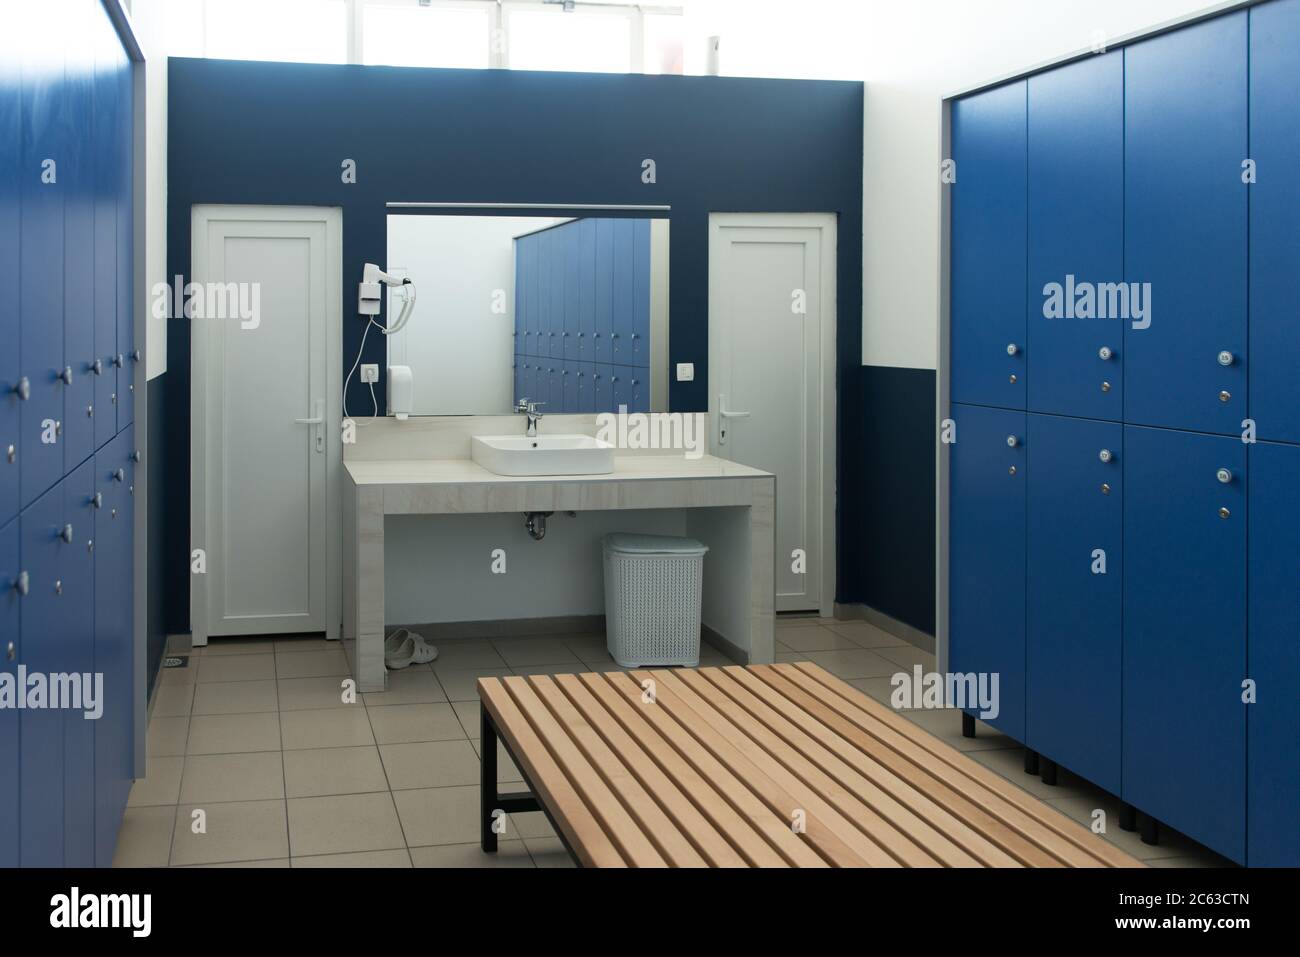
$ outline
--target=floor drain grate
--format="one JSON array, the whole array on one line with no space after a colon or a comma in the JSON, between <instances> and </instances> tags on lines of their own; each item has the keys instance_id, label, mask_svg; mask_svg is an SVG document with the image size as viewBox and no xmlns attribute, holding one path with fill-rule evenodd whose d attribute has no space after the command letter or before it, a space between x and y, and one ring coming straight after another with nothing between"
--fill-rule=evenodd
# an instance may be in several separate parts
<instances>
[{"instance_id":1,"label":"floor drain grate","mask_svg":"<svg viewBox=\"0 0 1300 957\"><path fill-rule=\"evenodd\" d=\"M166 656L163 661L163 668L184 668L188 667L189 656Z\"/></svg>"}]
</instances>

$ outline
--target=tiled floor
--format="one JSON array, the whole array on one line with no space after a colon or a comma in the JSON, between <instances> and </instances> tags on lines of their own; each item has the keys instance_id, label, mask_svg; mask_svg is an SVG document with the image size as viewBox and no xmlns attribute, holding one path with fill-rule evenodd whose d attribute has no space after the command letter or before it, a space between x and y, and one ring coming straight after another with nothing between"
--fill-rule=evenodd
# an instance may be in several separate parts
<instances>
[{"instance_id":1,"label":"tiled floor","mask_svg":"<svg viewBox=\"0 0 1300 957\"><path fill-rule=\"evenodd\" d=\"M133 787L114 866L174 866L539 867L572 865L542 813L514 815L495 858L478 850L479 715L474 681L478 676L614 669L601 635L440 641L437 661L391 674L389 691L345 704L340 687L348 669L339 644L318 639L218 640L191 653L188 668L163 671L148 733L148 776ZM1179 835L1162 831L1162 845L1152 848L1116 826L1117 802L1062 770L1056 788L1023 773L1021 750L1014 742L981 724L976 739L962 739L956 711L907 711L910 719L1075 819L1089 823L1097 807L1107 812L1108 840L1155 866L1213 866L1227 863ZM878 700L889 702L890 676L918 664L932 670L934 657L864 622L804 618L779 621L777 660L813 660ZM501 754L501 782L521 780L511 761ZM705 647L702 664L729 664L717 651Z\"/></svg>"}]
</instances>

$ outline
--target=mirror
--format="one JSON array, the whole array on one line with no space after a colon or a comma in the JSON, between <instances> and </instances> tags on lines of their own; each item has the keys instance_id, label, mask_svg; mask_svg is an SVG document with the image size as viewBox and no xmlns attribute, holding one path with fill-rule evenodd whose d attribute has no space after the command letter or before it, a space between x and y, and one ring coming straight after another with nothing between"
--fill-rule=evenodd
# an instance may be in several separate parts
<instances>
[{"instance_id":1,"label":"mirror","mask_svg":"<svg viewBox=\"0 0 1300 957\"><path fill-rule=\"evenodd\" d=\"M389 413L420 415L506 414L523 398L540 403L545 414L618 412L660 412L668 409L668 283L669 221L664 218L630 218L597 211L578 217L524 215L520 209L499 215L391 214L387 217L388 273L411 280L417 296L404 327L387 337L390 390ZM390 289L387 313L390 323L400 312L409 287Z\"/></svg>"}]
</instances>

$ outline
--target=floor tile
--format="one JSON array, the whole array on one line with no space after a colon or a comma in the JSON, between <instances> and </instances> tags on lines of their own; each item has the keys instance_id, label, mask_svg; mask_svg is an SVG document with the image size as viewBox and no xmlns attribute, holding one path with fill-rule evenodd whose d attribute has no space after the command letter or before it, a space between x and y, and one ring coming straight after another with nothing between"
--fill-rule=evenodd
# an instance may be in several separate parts
<instances>
[{"instance_id":1,"label":"floor tile","mask_svg":"<svg viewBox=\"0 0 1300 957\"><path fill-rule=\"evenodd\" d=\"M919 706L920 702L912 702L908 696L899 699L908 704L907 708L896 708L892 700L895 689L892 676L854 679L847 679L846 683L862 691L875 700L887 706L892 710L903 711L915 710L910 705L915 704Z\"/></svg>"},{"instance_id":2,"label":"floor tile","mask_svg":"<svg viewBox=\"0 0 1300 957\"><path fill-rule=\"evenodd\" d=\"M145 807L127 807L119 829L112 867L166 867L169 863L173 831L176 815L175 807L170 805Z\"/></svg>"},{"instance_id":3,"label":"floor tile","mask_svg":"<svg viewBox=\"0 0 1300 957\"><path fill-rule=\"evenodd\" d=\"M478 677L503 677L514 673L509 668L493 669L489 668L438 672L437 678L441 685L446 697L452 701L478 701L477 682Z\"/></svg>"},{"instance_id":4,"label":"floor tile","mask_svg":"<svg viewBox=\"0 0 1300 957\"><path fill-rule=\"evenodd\" d=\"M832 620L825 626L831 631L852 641L860 647L869 648L896 646L908 644L905 640L865 621L840 621Z\"/></svg>"},{"instance_id":5,"label":"floor tile","mask_svg":"<svg viewBox=\"0 0 1300 957\"><path fill-rule=\"evenodd\" d=\"M452 706L466 737L476 740L480 737L481 727L481 707L478 701L459 701L452 703Z\"/></svg>"},{"instance_id":6,"label":"floor tile","mask_svg":"<svg viewBox=\"0 0 1300 957\"><path fill-rule=\"evenodd\" d=\"M460 740L381 745L379 749L390 787L395 790L471 785L479 782L480 764L476 751L465 738Z\"/></svg>"},{"instance_id":7,"label":"floor tile","mask_svg":"<svg viewBox=\"0 0 1300 957\"><path fill-rule=\"evenodd\" d=\"M398 791L393 794L407 843L412 849L425 845L463 844L480 841L478 786L467 786Z\"/></svg>"},{"instance_id":8,"label":"floor tile","mask_svg":"<svg viewBox=\"0 0 1300 957\"><path fill-rule=\"evenodd\" d=\"M340 648L341 643L336 640L330 640L318 637L288 637L274 640L274 649L276 654L308 652L320 652Z\"/></svg>"},{"instance_id":9,"label":"floor tile","mask_svg":"<svg viewBox=\"0 0 1300 957\"><path fill-rule=\"evenodd\" d=\"M370 721L364 706L358 703L347 707L282 712L279 716L283 746L286 751L304 749L328 748L369 745L374 743Z\"/></svg>"},{"instance_id":10,"label":"floor tile","mask_svg":"<svg viewBox=\"0 0 1300 957\"><path fill-rule=\"evenodd\" d=\"M901 669L910 673L919 664L925 672L933 672L936 667L936 659L933 654L911 645L897 645L899 646L878 647L872 652L896 664Z\"/></svg>"},{"instance_id":11,"label":"floor tile","mask_svg":"<svg viewBox=\"0 0 1300 957\"><path fill-rule=\"evenodd\" d=\"M236 861L182 865L175 866L191 869L252 869L291 868L291 863L288 858L247 861Z\"/></svg>"},{"instance_id":12,"label":"floor tile","mask_svg":"<svg viewBox=\"0 0 1300 957\"><path fill-rule=\"evenodd\" d=\"M536 837L526 839L525 844L528 849L536 867L541 868L576 868L576 864L560 840L556 837Z\"/></svg>"},{"instance_id":13,"label":"floor tile","mask_svg":"<svg viewBox=\"0 0 1300 957\"><path fill-rule=\"evenodd\" d=\"M274 649L274 641L270 639L220 638L211 638L203 650L203 657L234 655L248 655L271 654Z\"/></svg>"},{"instance_id":14,"label":"floor tile","mask_svg":"<svg viewBox=\"0 0 1300 957\"><path fill-rule=\"evenodd\" d=\"M289 848L284 799L263 801L207 804L201 807L182 805L177 808L171 859L172 866L283 859L288 857ZM195 811L202 812L202 817L196 817ZM201 823L201 833L194 832Z\"/></svg>"},{"instance_id":15,"label":"floor tile","mask_svg":"<svg viewBox=\"0 0 1300 957\"><path fill-rule=\"evenodd\" d=\"M162 668L158 677L158 686L191 685L196 683L201 659L196 657L191 657L187 665L183 667Z\"/></svg>"},{"instance_id":16,"label":"floor tile","mask_svg":"<svg viewBox=\"0 0 1300 957\"><path fill-rule=\"evenodd\" d=\"M898 664L883 658L874 651L863 649L819 651L805 653L804 658L817 664L838 677L848 679L891 675L900 670Z\"/></svg>"},{"instance_id":17,"label":"floor tile","mask_svg":"<svg viewBox=\"0 0 1300 957\"><path fill-rule=\"evenodd\" d=\"M184 763L184 757L156 757L146 759L146 778L135 780L128 801L128 807L139 807L157 805L174 805L178 803Z\"/></svg>"},{"instance_id":18,"label":"floor tile","mask_svg":"<svg viewBox=\"0 0 1300 957\"><path fill-rule=\"evenodd\" d=\"M188 736L190 719L188 716L162 717L155 716L149 721L146 744L146 755L151 757L164 756L184 755Z\"/></svg>"},{"instance_id":19,"label":"floor tile","mask_svg":"<svg viewBox=\"0 0 1300 957\"><path fill-rule=\"evenodd\" d=\"M295 653L278 655L276 659L277 676L282 679L335 676L344 676L351 673L342 648L324 651Z\"/></svg>"},{"instance_id":20,"label":"floor tile","mask_svg":"<svg viewBox=\"0 0 1300 957\"><path fill-rule=\"evenodd\" d=\"M562 674L578 674L587 672L588 668L583 662L576 660L569 663L546 664L540 665L516 666L512 668L513 674L521 676L544 675L552 676Z\"/></svg>"},{"instance_id":21,"label":"floor tile","mask_svg":"<svg viewBox=\"0 0 1300 957\"><path fill-rule=\"evenodd\" d=\"M198 684L217 682L267 680L276 678L275 656L271 654L259 655L224 655L206 656L200 664L198 675Z\"/></svg>"},{"instance_id":22,"label":"floor tile","mask_svg":"<svg viewBox=\"0 0 1300 957\"><path fill-rule=\"evenodd\" d=\"M580 664L580 658L570 650L562 639L554 638L523 638L493 641L493 645L504 661L513 668L553 664Z\"/></svg>"},{"instance_id":23,"label":"floor tile","mask_svg":"<svg viewBox=\"0 0 1300 957\"><path fill-rule=\"evenodd\" d=\"M778 633L776 639L779 648L802 652L852 649L860 647L851 640L826 628L818 626L807 628L788 628Z\"/></svg>"},{"instance_id":24,"label":"floor tile","mask_svg":"<svg viewBox=\"0 0 1300 957\"><path fill-rule=\"evenodd\" d=\"M473 641L438 645L435 641L439 656L433 661L433 669L437 672L449 670L463 670L473 668L494 668L505 667L506 663L490 641L483 639Z\"/></svg>"},{"instance_id":25,"label":"floor tile","mask_svg":"<svg viewBox=\"0 0 1300 957\"><path fill-rule=\"evenodd\" d=\"M203 715L268 712L275 712L278 706L277 687L275 680L221 682L195 685L194 714Z\"/></svg>"},{"instance_id":26,"label":"floor tile","mask_svg":"<svg viewBox=\"0 0 1300 957\"><path fill-rule=\"evenodd\" d=\"M1096 810L1105 811L1105 838L1121 850L1153 866L1158 860L1172 858L1207 862L1196 866L1234 866L1227 861L1183 835L1168 828L1161 828L1159 845L1149 845L1142 842L1138 832L1123 831L1119 826L1120 803L1118 799L1086 784L1079 785L1090 792L1087 796L1047 798L1046 803L1088 828L1092 827Z\"/></svg>"},{"instance_id":27,"label":"floor tile","mask_svg":"<svg viewBox=\"0 0 1300 957\"><path fill-rule=\"evenodd\" d=\"M555 838L555 832L545 814L540 811L509 815L507 826L507 834L512 833L523 838L527 842L545 838Z\"/></svg>"},{"instance_id":28,"label":"floor tile","mask_svg":"<svg viewBox=\"0 0 1300 957\"><path fill-rule=\"evenodd\" d=\"M339 853L403 848L405 843L392 797L388 792L378 793L289 799L288 804L290 846L294 857Z\"/></svg>"},{"instance_id":29,"label":"floor tile","mask_svg":"<svg viewBox=\"0 0 1300 957\"><path fill-rule=\"evenodd\" d=\"M439 680L429 668L412 668L388 673L388 689L383 692L368 692L362 696L367 707L427 703L446 703L447 697Z\"/></svg>"},{"instance_id":30,"label":"floor tile","mask_svg":"<svg viewBox=\"0 0 1300 957\"><path fill-rule=\"evenodd\" d=\"M190 714L195 695L195 683L173 684L162 683L156 689L151 711L151 717L170 717Z\"/></svg>"},{"instance_id":31,"label":"floor tile","mask_svg":"<svg viewBox=\"0 0 1300 957\"><path fill-rule=\"evenodd\" d=\"M498 777L498 786L522 784L524 780L522 774L507 751L504 745L498 740L497 747ZM473 738L470 742L476 753L481 758L482 751L481 742L478 738Z\"/></svg>"},{"instance_id":32,"label":"floor tile","mask_svg":"<svg viewBox=\"0 0 1300 957\"><path fill-rule=\"evenodd\" d=\"M1007 780L1036 797L1044 800L1086 796L1092 788L1063 768L1058 770L1058 784L1050 786L1043 783L1040 776L1024 773L1024 749L1019 747L969 751L968 756L998 773Z\"/></svg>"},{"instance_id":33,"label":"floor tile","mask_svg":"<svg viewBox=\"0 0 1300 957\"><path fill-rule=\"evenodd\" d=\"M958 750L968 752L1010 749L1016 751L1016 760L1022 760L1023 748L1013 739L981 722L976 721L976 738L964 738L961 733L961 712L956 709L923 709L912 711L899 712L907 719Z\"/></svg>"},{"instance_id":34,"label":"floor tile","mask_svg":"<svg viewBox=\"0 0 1300 957\"><path fill-rule=\"evenodd\" d=\"M464 739L467 735L451 705L446 703L426 703L422 704L379 706L368 706L368 712L376 741L380 744L390 744Z\"/></svg>"},{"instance_id":35,"label":"floor tile","mask_svg":"<svg viewBox=\"0 0 1300 957\"><path fill-rule=\"evenodd\" d=\"M188 754L215 754L244 752L277 751L281 749L279 715L274 712L262 713L219 715L196 715L191 719L187 748Z\"/></svg>"},{"instance_id":36,"label":"floor tile","mask_svg":"<svg viewBox=\"0 0 1300 957\"><path fill-rule=\"evenodd\" d=\"M784 631L823 626L833 623L835 619L821 618L815 615L777 615L775 621L775 630L778 636Z\"/></svg>"},{"instance_id":37,"label":"floor tile","mask_svg":"<svg viewBox=\"0 0 1300 957\"><path fill-rule=\"evenodd\" d=\"M285 797L283 770L281 753L269 752L198 755L186 757L180 795L180 803L199 805L208 803L254 801L277 799Z\"/></svg>"},{"instance_id":38,"label":"floor tile","mask_svg":"<svg viewBox=\"0 0 1300 957\"><path fill-rule=\"evenodd\" d=\"M344 700L345 690L342 676L296 678L282 679L277 682L281 712L333 708L352 707Z\"/></svg>"},{"instance_id":39,"label":"floor tile","mask_svg":"<svg viewBox=\"0 0 1300 957\"><path fill-rule=\"evenodd\" d=\"M292 859L291 866L295 868L412 868L412 863L410 853L405 848L399 849L357 852L303 857L299 856Z\"/></svg>"},{"instance_id":40,"label":"floor tile","mask_svg":"<svg viewBox=\"0 0 1300 957\"><path fill-rule=\"evenodd\" d=\"M374 746L286 751L283 756L286 796L292 798L388 791L389 786L378 751Z\"/></svg>"},{"instance_id":41,"label":"floor tile","mask_svg":"<svg viewBox=\"0 0 1300 957\"><path fill-rule=\"evenodd\" d=\"M491 854L484 852L479 843L452 844L411 848L410 853L415 868L531 868L536 865L522 840L503 840L498 842L498 850Z\"/></svg>"},{"instance_id":42,"label":"floor tile","mask_svg":"<svg viewBox=\"0 0 1300 957\"><path fill-rule=\"evenodd\" d=\"M609 653L607 638L603 635L592 635L590 636L570 637L561 639L567 648L582 661L612 659Z\"/></svg>"}]
</instances>

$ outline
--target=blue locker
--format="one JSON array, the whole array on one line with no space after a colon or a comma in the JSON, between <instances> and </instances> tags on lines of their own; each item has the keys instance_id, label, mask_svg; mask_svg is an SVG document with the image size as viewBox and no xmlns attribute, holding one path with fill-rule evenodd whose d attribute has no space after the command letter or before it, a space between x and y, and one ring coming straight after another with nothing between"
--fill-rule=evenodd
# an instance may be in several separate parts
<instances>
[{"instance_id":1,"label":"blue locker","mask_svg":"<svg viewBox=\"0 0 1300 957\"><path fill-rule=\"evenodd\" d=\"M71 145L64 84L64 59L61 37L57 31L41 31L22 38L22 82L21 225L20 305L22 328L20 338L21 373L30 396L22 404L22 440L18 455L21 477L21 499L24 507L54 485L63 474L62 421L64 417L63 384L59 378L63 370L64 196L68 187L58 176L58 164Z\"/></svg>"},{"instance_id":2,"label":"blue locker","mask_svg":"<svg viewBox=\"0 0 1300 957\"><path fill-rule=\"evenodd\" d=\"M582 361L577 364L578 395L578 407L576 411L580 413L590 414L597 411L594 404L594 395L595 382L594 378L595 366L594 362Z\"/></svg>"},{"instance_id":3,"label":"blue locker","mask_svg":"<svg viewBox=\"0 0 1300 957\"><path fill-rule=\"evenodd\" d=\"M610 394L612 405L611 411L620 413L636 411L632 408L631 375L632 369L624 366L616 365L610 367Z\"/></svg>"},{"instance_id":4,"label":"blue locker","mask_svg":"<svg viewBox=\"0 0 1300 957\"><path fill-rule=\"evenodd\" d=\"M0 709L0 806L10 810L0 815L0 868L16 867L19 862L20 805L19 712L12 709ZM20 577L19 521L15 519L0 527L0 673L15 677L18 663L23 659L20 638Z\"/></svg>"},{"instance_id":5,"label":"blue locker","mask_svg":"<svg viewBox=\"0 0 1300 957\"><path fill-rule=\"evenodd\" d=\"M551 283L551 230L546 230L536 234L537 252L536 268L537 276L537 341L536 348L538 357L544 359L550 357L550 342L553 332Z\"/></svg>"},{"instance_id":6,"label":"blue locker","mask_svg":"<svg viewBox=\"0 0 1300 957\"><path fill-rule=\"evenodd\" d=\"M580 288L581 260L579 222L575 221L558 227L564 253L564 318L562 336L562 354L566 362L579 360L579 345L581 294Z\"/></svg>"},{"instance_id":7,"label":"blue locker","mask_svg":"<svg viewBox=\"0 0 1300 957\"><path fill-rule=\"evenodd\" d=\"M613 412L617 411L612 390L612 366L605 363L596 363L594 367L593 382L593 408L596 413Z\"/></svg>"},{"instance_id":8,"label":"blue locker","mask_svg":"<svg viewBox=\"0 0 1300 957\"><path fill-rule=\"evenodd\" d=\"M1300 446L1260 443L1249 448L1249 614L1248 675L1257 682L1258 700L1248 708L1249 794L1247 860L1253 866L1300 867L1300 824L1296 815L1300 802L1300 760L1296 760L1300 739L1300 589L1296 582L1297 557L1300 553L1300 510L1296 506L1296 493L1300 486Z\"/></svg>"},{"instance_id":9,"label":"blue locker","mask_svg":"<svg viewBox=\"0 0 1300 957\"><path fill-rule=\"evenodd\" d=\"M585 362L592 362L595 358L596 274L596 221L588 218L578 222L579 247L579 305L578 358Z\"/></svg>"},{"instance_id":10,"label":"blue locker","mask_svg":"<svg viewBox=\"0 0 1300 957\"><path fill-rule=\"evenodd\" d=\"M117 58L120 54L120 44L107 17L98 17L97 23L93 126L92 137L95 175L94 192L94 268L93 273L95 349L94 430L95 448L100 448L116 434L117 374L117 260L119 236L117 224L117 191L120 177L118 157L115 147L120 113L116 72Z\"/></svg>"},{"instance_id":11,"label":"blue locker","mask_svg":"<svg viewBox=\"0 0 1300 957\"><path fill-rule=\"evenodd\" d=\"M651 220L633 220L634 246L633 277L633 311L628 364L648 369L650 363L649 349L651 252L650 248Z\"/></svg>"},{"instance_id":12,"label":"blue locker","mask_svg":"<svg viewBox=\"0 0 1300 957\"><path fill-rule=\"evenodd\" d=\"M559 383L559 403L550 411L564 413L577 412L577 390L576 363L571 363L567 360L561 360L556 366Z\"/></svg>"},{"instance_id":13,"label":"blue locker","mask_svg":"<svg viewBox=\"0 0 1300 957\"><path fill-rule=\"evenodd\" d=\"M1242 179L1242 163L1250 155L1247 143L1247 14L1241 11L1156 37L1126 48L1126 133L1125 272L1130 283L1149 283L1154 300L1147 329L1124 323L1125 420L1133 423L1237 435L1246 416L1247 188Z\"/></svg>"},{"instance_id":14,"label":"blue locker","mask_svg":"<svg viewBox=\"0 0 1300 957\"><path fill-rule=\"evenodd\" d=\"M548 354L551 359L560 360L564 358L564 337L566 304L565 281L566 277L565 258L565 238L560 228L551 228L544 233L549 248L548 255L548 265L550 277L549 291L550 301L547 314L548 322Z\"/></svg>"},{"instance_id":15,"label":"blue locker","mask_svg":"<svg viewBox=\"0 0 1300 957\"><path fill-rule=\"evenodd\" d=\"M536 321L535 308L535 243L533 237L526 236L518 238L515 246L516 256L516 325L519 332L518 347L522 355L529 357L535 356L534 334Z\"/></svg>"},{"instance_id":16,"label":"blue locker","mask_svg":"<svg viewBox=\"0 0 1300 957\"><path fill-rule=\"evenodd\" d=\"M615 219L596 219L595 224L595 261L594 358L597 363L612 363L612 338L614 331L613 271L614 267L614 233Z\"/></svg>"},{"instance_id":17,"label":"blue locker","mask_svg":"<svg viewBox=\"0 0 1300 957\"><path fill-rule=\"evenodd\" d=\"M526 306L524 293L525 279L521 246L517 239L513 244L514 267L513 286L510 303L513 317L512 348L514 356L523 355L525 347L525 324Z\"/></svg>"},{"instance_id":18,"label":"blue locker","mask_svg":"<svg viewBox=\"0 0 1300 957\"><path fill-rule=\"evenodd\" d=\"M951 318L950 339L952 400L956 402L1025 409L1027 280L1026 271L1026 82L1019 81L954 102L951 112L951 137L957 177L951 188Z\"/></svg>"},{"instance_id":19,"label":"blue locker","mask_svg":"<svg viewBox=\"0 0 1300 957\"><path fill-rule=\"evenodd\" d=\"M620 219L613 220L612 326L610 349L611 361L618 365L632 365L632 337L636 314L635 285L635 251L636 220Z\"/></svg>"},{"instance_id":20,"label":"blue locker","mask_svg":"<svg viewBox=\"0 0 1300 957\"><path fill-rule=\"evenodd\" d=\"M129 428L114 438L94 459L94 489L99 497L94 519L94 658L96 671L103 673L104 715L95 723L95 764L96 866L110 865L117 833L132 783L133 712L134 682L132 667L133 637L132 541L134 470L133 428Z\"/></svg>"},{"instance_id":21,"label":"blue locker","mask_svg":"<svg viewBox=\"0 0 1300 957\"><path fill-rule=\"evenodd\" d=\"M83 675L95 675L93 616L89 612L94 606L94 461L89 459L62 481L64 533L70 533L70 541L62 542L61 577L63 589L61 600L67 607L67 630L63 643L66 656L60 667L61 671ZM94 867L95 820L94 809L95 779L95 732L97 719L87 720L85 711L72 709L64 712L64 857L66 866ZM85 699L86 687L83 683L83 707L91 703Z\"/></svg>"},{"instance_id":22,"label":"blue locker","mask_svg":"<svg viewBox=\"0 0 1300 957\"><path fill-rule=\"evenodd\" d=\"M66 639L77 608L69 605L62 583L64 556L70 545L60 538L65 523L62 486L56 485L24 510L19 521L22 569L28 573L28 592L22 599L21 622L21 665L25 665L29 674L54 674L66 671L69 657ZM19 812L21 821L20 861L25 866L59 867L64 865L64 714L60 709L26 709L19 713L21 759Z\"/></svg>"},{"instance_id":23,"label":"blue locker","mask_svg":"<svg viewBox=\"0 0 1300 957\"><path fill-rule=\"evenodd\" d=\"M133 261L132 250L133 214L132 152L133 146L132 79L130 63L119 41L115 37L116 69L119 108L116 146L118 182L116 188L117 262L116 350L117 380L116 427L119 432L132 424L134 407L134 371L139 358L135 348L132 284Z\"/></svg>"},{"instance_id":24,"label":"blue locker","mask_svg":"<svg viewBox=\"0 0 1300 957\"><path fill-rule=\"evenodd\" d=\"M1120 793L1123 537L1122 424L1049 415L1029 414L1027 426L1031 471L1027 481L1026 745L1112 793Z\"/></svg>"},{"instance_id":25,"label":"blue locker","mask_svg":"<svg viewBox=\"0 0 1300 957\"><path fill-rule=\"evenodd\" d=\"M1122 320L1100 316L1114 314L1123 280L1124 118L1123 52L1116 51L1033 76L1028 81L1028 308L1026 337L1035 372L1027 384L1028 410L1114 420L1122 419ZM1098 301L1087 292L1117 290ZM1067 289L1076 291L1067 305Z\"/></svg>"},{"instance_id":26,"label":"blue locker","mask_svg":"<svg viewBox=\"0 0 1300 957\"><path fill-rule=\"evenodd\" d=\"M563 401L563 395L561 378L562 364L559 360L543 358L539 380L539 390L542 396L541 400L548 411L558 411L562 409Z\"/></svg>"},{"instance_id":27,"label":"blue locker","mask_svg":"<svg viewBox=\"0 0 1300 957\"><path fill-rule=\"evenodd\" d=\"M952 416L957 425L956 442L950 446L949 611L949 672L998 675L998 714L985 721L1022 742L1025 736L1026 466L1026 418L1025 413L970 406L953 406Z\"/></svg>"},{"instance_id":28,"label":"blue locker","mask_svg":"<svg viewBox=\"0 0 1300 957\"><path fill-rule=\"evenodd\" d=\"M520 398L526 394L523 390L524 361L522 356L516 354L512 359L512 393L509 405L513 408Z\"/></svg>"},{"instance_id":29,"label":"blue locker","mask_svg":"<svg viewBox=\"0 0 1300 957\"><path fill-rule=\"evenodd\" d=\"M649 395L647 377L649 371L641 368L630 368L625 370L628 377L628 405L631 412L645 413L649 411Z\"/></svg>"},{"instance_id":30,"label":"blue locker","mask_svg":"<svg viewBox=\"0 0 1300 957\"><path fill-rule=\"evenodd\" d=\"M1237 862L1245 860L1246 712L1240 684L1246 675L1246 447L1239 439L1126 425L1123 455L1125 488L1124 501L1123 797L1130 803Z\"/></svg>"},{"instance_id":31,"label":"blue locker","mask_svg":"<svg viewBox=\"0 0 1300 957\"><path fill-rule=\"evenodd\" d=\"M1300 443L1300 378L1295 374L1296 357L1300 355L1300 327L1295 320L1295 308L1300 299L1300 187L1293 167L1300 148L1300 1L1279 0L1250 9L1250 155L1258 165L1258 181L1250 187L1250 242L1249 415L1257 421L1258 437Z\"/></svg>"},{"instance_id":32,"label":"blue locker","mask_svg":"<svg viewBox=\"0 0 1300 957\"><path fill-rule=\"evenodd\" d=\"M95 166L91 140L84 133L92 129L97 17L71 17L66 25L68 46L66 92L71 127L75 132L67 146L58 171L65 190L63 371L66 379L64 389L63 472L70 471L89 458L95 449L94 416L95 309L93 271L95 253L94 238ZM81 3L84 12L90 12L88 3Z\"/></svg>"},{"instance_id":33,"label":"blue locker","mask_svg":"<svg viewBox=\"0 0 1300 957\"><path fill-rule=\"evenodd\" d=\"M20 267L21 151L22 107L18 49L21 39L15 30L0 31L0 342L7 344L0 351L0 526L17 516L20 506L20 468L18 458L21 447L22 402L17 391L21 374L20 325Z\"/></svg>"}]
</instances>

